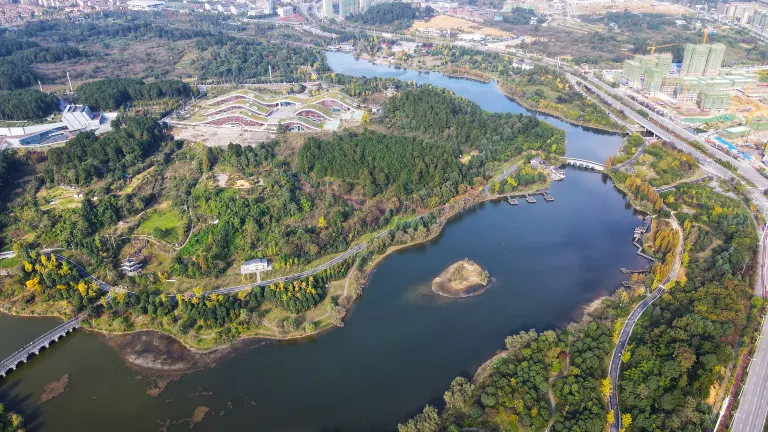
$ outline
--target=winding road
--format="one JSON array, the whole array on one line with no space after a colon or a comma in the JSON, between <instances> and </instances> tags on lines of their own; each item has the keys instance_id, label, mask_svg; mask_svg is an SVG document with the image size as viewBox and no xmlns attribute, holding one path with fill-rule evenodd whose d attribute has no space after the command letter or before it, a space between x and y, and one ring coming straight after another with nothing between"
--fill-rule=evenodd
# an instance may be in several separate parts
<instances>
[{"instance_id":1,"label":"winding road","mask_svg":"<svg viewBox=\"0 0 768 432\"><path fill-rule=\"evenodd\" d=\"M367 247L367 243L361 243L349 249L340 255L330 260L311 269L289 275L259 282L255 282L234 286L210 290L202 292L202 296L231 294L248 289L256 285L263 286L304 278L321 272L355 255L363 250ZM57 254L53 254L58 259L66 262L75 267L82 276L96 282L102 291L111 292L122 291L124 289L110 285L94 276L88 272L80 265L64 256ZM374 236L377 239L388 233L388 229ZM136 292L124 290L130 294L137 294ZM196 294L190 293L184 293L193 296Z\"/></svg>"},{"instance_id":2,"label":"winding road","mask_svg":"<svg viewBox=\"0 0 768 432\"><path fill-rule=\"evenodd\" d=\"M618 381L620 373L621 363L621 359L631 336L634 326L645 311L652 303L662 296L666 289L665 285L675 279L680 268L684 247L684 243L683 232L676 219L672 216L669 220L673 225L678 233L679 239L674 263L668 275L655 291L638 304L632 311L623 326L617 343L612 355L609 370L609 375L613 391L609 397L609 411L614 411L614 421L611 427L611 432L617 432L621 430L621 419L618 396Z\"/></svg>"}]
</instances>

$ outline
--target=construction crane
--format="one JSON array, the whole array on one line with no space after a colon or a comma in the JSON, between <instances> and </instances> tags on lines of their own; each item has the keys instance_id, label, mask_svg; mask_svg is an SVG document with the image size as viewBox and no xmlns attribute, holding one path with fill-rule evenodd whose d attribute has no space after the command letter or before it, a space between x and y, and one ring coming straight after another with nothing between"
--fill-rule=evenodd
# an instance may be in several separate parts
<instances>
[{"instance_id":1,"label":"construction crane","mask_svg":"<svg viewBox=\"0 0 768 432\"><path fill-rule=\"evenodd\" d=\"M708 39L709 34L713 31L713 29L712 25L709 25L705 31L704 30L703 44L706 44Z\"/></svg>"},{"instance_id":2,"label":"construction crane","mask_svg":"<svg viewBox=\"0 0 768 432\"><path fill-rule=\"evenodd\" d=\"M663 45L654 45L646 49L650 50L650 54L652 55L654 54L656 49L659 48L667 47L676 45L678 44L667 44Z\"/></svg>"}]
</instances>

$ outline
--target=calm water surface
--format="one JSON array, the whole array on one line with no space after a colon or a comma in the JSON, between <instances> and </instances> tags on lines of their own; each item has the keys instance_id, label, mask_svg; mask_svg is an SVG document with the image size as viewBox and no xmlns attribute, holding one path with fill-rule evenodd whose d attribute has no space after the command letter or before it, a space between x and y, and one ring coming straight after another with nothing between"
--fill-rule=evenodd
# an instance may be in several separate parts
<instances>
[{"instance_id":1,"label":"calm water surface","mask_svg":"<svg viewBox=\"0 0 768 432\"><path fill-rule=\"evenodd\" d=\"M622 277L618 268L646 265L634 252L629 237L639 221L613 186L598 174L569 169L566 180L550 187L556 202L511 206L503 202L485 204L450 221L441 236L428 244L395 253L378 267L345 327L299 344L271 344L243 352L217 366L181 377L156 398L146 395L146 385L99 336L77 331L0 382L0 398L34 422L30 430L49 431L78 430L136 431L159 430L159 421L187 419L198 405L212 410L194 430L305 431L355 431L390 430L428 403L437 403L453 377L472 374L474 369L502 347L504 336L527 328L548 329L578 318L585 304L618 288ZM329 54L329 62L334 69L348 74L390 76L445 86L493 111L525 112L521 107L505 98L495 86L433 74L426 75L358 62L348 55ZM487 268L497 282L482 295L466 299L436 298L429 289L430 281L449 264L466 257ZM601 161L618 150L622 137L573 126L543 117L567 131L569 155ZM56 320L0 316L0 355L6 355L56 324ZM44 385L69 373L70 391L42 405L38 403ZM189 423L172 424L168 430L187 430Z\"/></svg>"}]
</instances>

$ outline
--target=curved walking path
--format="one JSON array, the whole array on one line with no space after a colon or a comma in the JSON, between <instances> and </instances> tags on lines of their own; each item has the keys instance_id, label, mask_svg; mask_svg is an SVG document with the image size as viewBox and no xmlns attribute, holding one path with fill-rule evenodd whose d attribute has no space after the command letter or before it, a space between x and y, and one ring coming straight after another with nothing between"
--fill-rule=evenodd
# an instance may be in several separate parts
<instances>
[{"instance_id":1,"label":"curved walking path","mask_svg":"<svg viewBox=\"0 0 768 432\"><path fill-rule=\"evenodd\" d=\"M548 379L548 395L550 400L551 408L551 418L544 432L549 432L550 428L551 428L555 421L556 411L556 402L552 390L552 385L555 381L568 375L570 370L570 358L571 360L570 351L571 346L569 342L567 353L567 359L566 368L564 372Z\"/></svg>"},{"instance_id":2,"label":"curved walking path","mask_svg":"<svg viewBox=\"0 0 768 432\"><path fill-rule=\"evenodd\" d=\"M501 183L501 181L505 179L515 171L519 168L521 162L519 161L514 164L508 168L501 174L494 179L496 182ZM483 189L483 193L487 196L491 196L490 189L492 182L489 182Z\"/></svg>"},{"instance_id":3,"label":"curved walking path","mask_svg":"<svg viewBox=\"0 0 768 432\"><path fill-rule=\"evenodd\" d=\"M636 153L628 160L620 164L614 166L613 169L620 169L626 167L632 166L637 160L644 152L647 145L647 141L644 140L643 144L640 147Z\"/></svg>"},{"instance_id":4,"label":"curved walking path","mask_svg":"<svg viewBox=\"0 0 768 432\"><path fill-rule=\"evenodd\" d=\"M613 432L617 432L621 430L621 419L618 396L618 379L620 374L621 360L635 325L645 310L665 292L665 285L675 279L679 270L684 247L684 243L683 232L674 215L669 220L677 232L679 237L674 264L668 275L665 279L651 295L647 297L634 308L625 322L622 328L619 339L613 352L609 368L609 375L613 389L608 399L609 411L614 411L614 420L609 429Z\"/></svg>"},{"instance_id":5,"label":"curved walking path","mask_svg":"<svg viewBox=\"0 0 768 432\"><path fill-rule=\"evenodd\" d=\"M327 269L338 263L343 261L355 255L363 250L367 247L367 243L361 243L349 249L340 255L330 260L311 269L285 276L263 281L216 289L205 291L200 294L203 296L208 296L212 294L231 294L248 289L256 285L260 286L264 286L306 277L311 276ZM59 254L53 254L58 259L66 262L75 267L82 276L96 282L101 290L111 293L122 289L108 284L89 273L81 266L75 262ZM378 238L388 233L388 229L374 236ZM137 293L125 290L132 295ZM188 295L196 295L192 293L184 293Z\"/></svg>"}]
</instances>

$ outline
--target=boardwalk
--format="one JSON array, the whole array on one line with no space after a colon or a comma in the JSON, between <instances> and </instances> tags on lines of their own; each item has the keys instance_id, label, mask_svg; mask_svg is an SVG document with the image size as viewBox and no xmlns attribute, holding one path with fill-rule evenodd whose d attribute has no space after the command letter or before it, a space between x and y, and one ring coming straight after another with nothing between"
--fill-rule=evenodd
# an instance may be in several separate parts
<instances>
[{"instance_id":1,"label":"boardwalk","mask_svg":"<svg viewBox=\"0 0 768 432\"><path fill-rule=\"evenodd\" d=\"M21 364L26 363L31 355L37 355L43 349L50 347L50 345L74 330L80 326L81 318L77 317L58 326L39 337L12 354L0 363L0 377L4 377L12 371L18 368Z\"/></svg>"}]
</instances>

